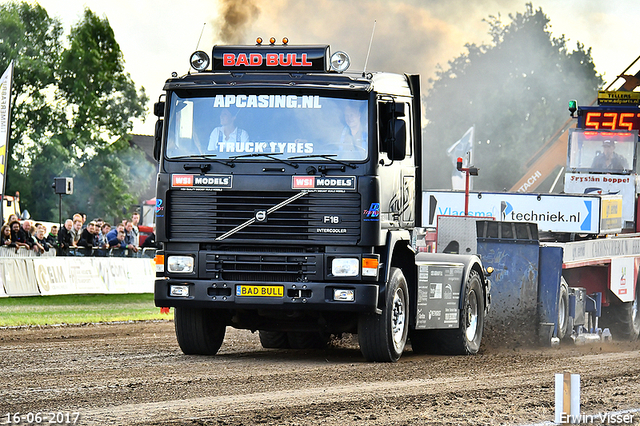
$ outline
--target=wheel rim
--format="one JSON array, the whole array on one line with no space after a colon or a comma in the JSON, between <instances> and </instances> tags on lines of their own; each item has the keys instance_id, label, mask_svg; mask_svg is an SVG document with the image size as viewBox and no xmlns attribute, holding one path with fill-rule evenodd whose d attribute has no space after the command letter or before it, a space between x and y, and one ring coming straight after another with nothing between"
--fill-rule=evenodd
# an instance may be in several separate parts
<instances>
[{"instance_id":1,"label":"wheel rim","mask_svg":"<svg viewBox=\"0 0 640 426\"><path fill-rule=\"evenodd\" d=\"M478 327L478 303L477 296L474 290L470 290L469 297L467 302L466 329L466 337L468 341L473 341L476 335Z\"/></svg>"},{"instance_id":2,"label":"wheel rim","mask_svg":"<svg viewBox=\"0 0 640 426\"><path fill-rule=\"evenodd\" d=\"M394 295L392 315L392 336L394 345L397 349L401 348L404 338L406 322L405 299L404 294L401 289L397 289Z\"/></svg>"}]
</instances>

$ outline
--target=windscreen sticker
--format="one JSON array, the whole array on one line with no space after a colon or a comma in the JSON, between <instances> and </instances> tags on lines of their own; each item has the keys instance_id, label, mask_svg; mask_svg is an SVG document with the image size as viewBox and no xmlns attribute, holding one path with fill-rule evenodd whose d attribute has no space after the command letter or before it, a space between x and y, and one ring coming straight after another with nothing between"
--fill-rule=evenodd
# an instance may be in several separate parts
<instances>
[{"instance_id":1,"label":"windscreen sticker","mask_svg":"<svg viewBox=\"0 0 640 426\"><path fill-rule=\"evenodd\" d=\"M304 108L318 109L322 108L320 100L320 96L316 95L259 95L248 95L241 94L237 95L216 95L214 101L213 108L229 108L232 106L239 108L287 108L291 109Z\"/></svg>"},{"instance_id":2,"label":"windscreen sticker","mask_svg":"<svg viewBox=\"0 0 640 426\"><path fill-rule=\"evenodd\" d=\"M355 184L356 180L355 176L333 177L305 176L292 176L292 189L298 189L313 190L317 191L322 190L356 190Z\"/></svg>"},{"instance_id":3,"label":"windscreen sticker","mask_svg":"<svg viewBox=\"0 0 640 426\"><path fill-rule=\"evenodd\" d=\"M172 187L193 189L202 188L232 188L232 175L190 175L174 174L172 177Z\"/></svg>"},{"instance_id":4,"label":"windscreen sticker","mask_svg":"<svg viewBox=\"0 0 640 426\"><path fill-rule=\"evenodd\" d=\"M231 142L219 142L211 144L210 146L215 149L212 150L223 153L236 153L240 154L245 153L255 153L278 154L288 153L289 154L312 154L314 151L314 144L307 142L237 142L233 141Z\"/></svg>"}]
</instances>

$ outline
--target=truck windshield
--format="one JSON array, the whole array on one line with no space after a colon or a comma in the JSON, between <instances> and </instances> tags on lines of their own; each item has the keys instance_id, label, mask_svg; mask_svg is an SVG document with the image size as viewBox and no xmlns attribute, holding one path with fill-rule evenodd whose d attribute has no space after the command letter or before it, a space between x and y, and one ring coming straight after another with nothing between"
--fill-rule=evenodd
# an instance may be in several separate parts
<instances>
[{"instance_id":1,"label":"truck windshield","mask_svg":"<svg viewBox=\"0 0 640 426\"><path fill-rule=\"evenodd\" d=\"M223 159L250 154L275 154L282 159L313 154L330 155L332 159L353 161L364 160L368 157L368 137L369 131L367 107L367 101L311 95L245 94L240 95L220 94L207 97L181 97L175 92L171 94L166 150L167 158L185 158L205 155ZM250 156L246 155L242 160L263 161L276 161L266 156Z\"/></svg>"},{"instance_id":2,"label":"truck windshield","mask_svg":"<svg viewBox=\"0 0 640 426\"><path fill-rule=\"evenodd\" d=\"M637 131L612 131L578 130L572 129L569 138L569 151L568 166L569 170L580 172L613 173L630 173L634 166L634 156L636 148Z\"/></svg>"}]
</instances>

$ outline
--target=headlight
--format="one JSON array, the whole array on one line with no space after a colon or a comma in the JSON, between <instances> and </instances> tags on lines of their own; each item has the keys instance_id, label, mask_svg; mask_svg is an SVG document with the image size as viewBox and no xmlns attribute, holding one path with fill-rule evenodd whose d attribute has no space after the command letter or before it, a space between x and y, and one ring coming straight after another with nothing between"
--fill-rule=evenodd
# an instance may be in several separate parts
<instances>
[{"instance_id":1,"label":"headlight","mask_svg":"<svg viewBox=\"0 0 640 426\"><path fill-rule=\"evenodd\" d=\"M194 269L194 258L190 256L169 256L167 262L167 266L168 272L173 273L192 273Z\"/></svg>"},{"instance_id":2,"label":"headlight","mask_svg":"<svg viewBox=\"0 0 640 426\"><path fill-rule=\"evenodd\" d=\"M199 72L205 71L208 67L210 63L209 57L206 52L200 51L196 51L191 55L190 62L192 68Z\"/></svg>"},{"instance_id":3,"label":"headlight","mask_svg":"<svg viewBox=\"0 0 640 426\"><path fill-rule=\"evenodd\" d=\"M355 258L333 258L331 267L332 275L337 277L358 276L359 274L359 259Z\"/></svg>"},{"instance_id":4,"label":"headlight","mask_svg":"<svg viewBox=\"0 0 640 426\"><path fill-rule=\"evenodd\" d=\"M341 73L345 71L349 68L350 64L350 58L344 51L339 51L332 54L330 59L330 63L331 69L337 72Z\"/></svg>"}]
</instances>

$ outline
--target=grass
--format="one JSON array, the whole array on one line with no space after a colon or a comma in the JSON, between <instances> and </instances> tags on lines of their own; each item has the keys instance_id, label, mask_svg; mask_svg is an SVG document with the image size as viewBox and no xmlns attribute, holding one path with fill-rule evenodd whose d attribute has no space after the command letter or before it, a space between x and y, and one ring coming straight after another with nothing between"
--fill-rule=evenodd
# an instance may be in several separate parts
<instances>
[{"instance_id":1,"label":"grass","mask_svg":"<svg viewBox=\"0 0 640 426\"><path fill-rule=\"evenodd\" d=\"M0 298L0 326L48 325L61 324L76 324L102 322L172 319L174 315L161 313L159 308L154 305L153 294L111 294L107 295L68 295Z\"/></svg>"}]
</instances>

